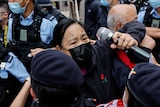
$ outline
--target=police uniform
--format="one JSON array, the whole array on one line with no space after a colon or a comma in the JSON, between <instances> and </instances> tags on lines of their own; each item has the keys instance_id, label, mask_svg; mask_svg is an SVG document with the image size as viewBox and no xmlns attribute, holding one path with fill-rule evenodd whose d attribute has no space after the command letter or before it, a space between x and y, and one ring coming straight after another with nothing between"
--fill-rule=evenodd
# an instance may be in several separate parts
<instances>
[{"instance_id":1,"label":"police uniform","mask_svg":"<svg viewBox=\"0 0 160 107\"><path fill-rule=\"evenodd\" d=\"M27 18L25 18L21 15L17 15L13 14L10 16L9 21L8 35L9 45L10 49L14 52L23 63L26 67L29 72L30 70L30 62L32 58L31 54L30 53L30 49L39 48L44 48L53 47L50 45L53 38L53 34L54 28L57 23L57 21L55 17L53 15L45 13L40 13L42 8L35 6L35 8Z\"/></svg>"},{"instance_id":2,"label":"police uniform","mask_svg":"<svg viewBox=\"0 0 160 107\"><path fill-rule=\"evenodd\" d=\"M43 18L42 21L40 29L40 36L43 43L48 44L50 43L53 38L53 34L54 28L57 23L57 21L58 20L54 19L51 21L45 18ZM33 17L34 11L26 18L25 18L22 16L20 16L20 23L25 26L28 26L32 24L33 22ZM9 20L8 35L8 37L7 35L9 41L12 41L12 26L13 18L11 17L10 16Z\"/></svg>"},{"instance_id":3,"label":"police uniform","mask_svg":"<svg viewBox=\"0 0 160 107\"><path fill-rule=\"evenodd\" d=\"M141 9L139 13L138 14L138 21L139 21L145 24L147 27L160 28L160 16L155 9L156 8L152 8L152 7L148 5L148 6L141 7ZM154 49L153 48L152 52L156 59L159 64L160 62L160 39L154 39L156 43L156 45Z\"/></svg>"},{"instance_id":4,"label":"police uniform","mask_svg":"<svg viewBox=\"0 0 160 107\"><path fill-rule=\"evenodd\" d=\"M8 107L11 103L21 87L22 83L24 83L25 80L29 75L25 67L21 62L12 52L8 52L6 47L5 46L7 42L6 39L8 26L6 26L4 31L1 28L0 39L0 105L3 107Z\"/></svg>"},{"instance_id":5,"label":"police uniform","mask_svg":"<svg viewBox=\"0 0 160 107\"><path fill-rule=\"evenodd\" d=\"M138 13L140 9L140 8L146 5L147 3L148 5L148 0L121 0L122 3L129 4L134 4L136 7Z\"/></svg>"}]
</instances>

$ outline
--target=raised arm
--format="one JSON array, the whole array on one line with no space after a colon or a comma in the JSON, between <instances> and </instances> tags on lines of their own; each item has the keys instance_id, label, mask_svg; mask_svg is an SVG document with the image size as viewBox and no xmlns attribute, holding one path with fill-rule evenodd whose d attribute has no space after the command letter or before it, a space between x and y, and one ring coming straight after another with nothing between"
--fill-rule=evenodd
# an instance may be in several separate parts
<instances>
[{"instance_id":1,"label":"raised arm","mask_svg":"<svg viewBox=\"0 0 160 107\"><path fill-rule=\"evenodd\" d=\"M30 78L31 77L27 78L22 88L14 100L10 106L11 107L24 107L28 96L30 91L31 86L31 82Z\"/></svg>"}]
</instances>

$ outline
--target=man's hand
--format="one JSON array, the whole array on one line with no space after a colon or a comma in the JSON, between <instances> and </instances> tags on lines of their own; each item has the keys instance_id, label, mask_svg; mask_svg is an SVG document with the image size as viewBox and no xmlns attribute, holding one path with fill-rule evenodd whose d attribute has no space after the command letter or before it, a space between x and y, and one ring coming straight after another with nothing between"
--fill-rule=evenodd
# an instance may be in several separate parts
<instances>
[{"instance_id":1,"label":"man's hand","mask_svg":"<svg viewBox=\"0 0 160 107\"><path fill-rule=\"evenodd\" d=\"M109 46L113 49L118 48L123 50L131 48L131 46L135 46L133 45L137 46L138 44L138 43L133 37L126 33L115 32L112 38L114 43L110 45L112 46Z\"/></svg>"},{"instance_id":2,"label":"man's hand","mask_svg":"<svg viewBox=\"0 0 160 107\"><path fill-rule=\"evenodd\" d=\"M53 48L44 49L42 48L37 48L29 50L31 51L31 54L33 57L38 53L42 51L44 51L50 49L56 50L57 49L53 47Z\"/></svg>"},{"instance_id":3,"label":"man's hand","mask_svg":"<svg viewBox=\"0 0 160 107\"><path fill-rule=\"evenodd\" d=\"M38 53L45 50L46 49L40 48L37 48L29 50L31 51L31 54L33 57Z\"/></svg>"}]
</instances>

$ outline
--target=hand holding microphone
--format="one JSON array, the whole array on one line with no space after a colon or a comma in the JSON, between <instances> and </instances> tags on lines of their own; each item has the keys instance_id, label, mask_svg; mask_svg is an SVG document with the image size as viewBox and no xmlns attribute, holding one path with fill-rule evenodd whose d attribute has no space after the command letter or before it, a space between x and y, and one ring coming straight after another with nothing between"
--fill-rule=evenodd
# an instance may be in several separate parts
<instances>
[{"instance_id":1,"label":"hand holding microphone","mask_svg":"<svg viewBox=\"0 0 160 107\"><path fill-rule=\"evenodd\" d=\"M111 48L116 48L123 49L121 50L132 48L130 47L134 45L137 46L138 44L138 42L132 37L128 34L127 33L115 32L112 31L104 27L101 27L97 32L97 36L99 36L99 38L104 40L105 39L112 41L114 44L111 44Z\"/></svg>"},{"instance_id":2,"label":"hand holding microphone","mask_svg":"<svg viewBox=\"0 0 160 107\"><path fill-rule=\"evenodd\" d=\"M111 41L117 44L119 48L120 46L121 48L119 49L125 49L125 48L133 50L133 52L134 52L142 57L143 57L144 60L148 60L150 58L150 54L142 49L136 46L136 45L139 43L130 36L129 35L129 34L122 33L118 32L115 32L115 33L109 29L105 28L106 27L103 27L99 28L97 32L97 36L99 36L99 38L104 40L106 39Z\"/></svg>"}]
</instances>

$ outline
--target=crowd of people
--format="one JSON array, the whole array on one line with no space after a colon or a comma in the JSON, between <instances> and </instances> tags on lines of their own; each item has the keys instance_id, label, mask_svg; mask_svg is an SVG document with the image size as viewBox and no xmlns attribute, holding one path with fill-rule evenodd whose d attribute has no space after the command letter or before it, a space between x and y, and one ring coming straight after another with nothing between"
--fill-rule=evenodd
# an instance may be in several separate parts
<instances>
[{"instance_id":1,"label":"crowd of people","mask_svg":"<svg viewBox=\"0 0 160 107\"><path fill-rule=\"evenodd\" d=\"M49 0L0 0L0 82L0 107L82 107L156 107L160 106L158 99L160 98L159 85L160 67L160 44L159 40L160 28L160 0L85 0L85 13L84 24L74 19L68 18L64 15L56 8L52 6L52 2ZM99 33L97 32L100 28L104 28ZM144 56L146 53L149 57ZM101 38L102 35L106 37Z\"/></svg>"}]
</instances>

